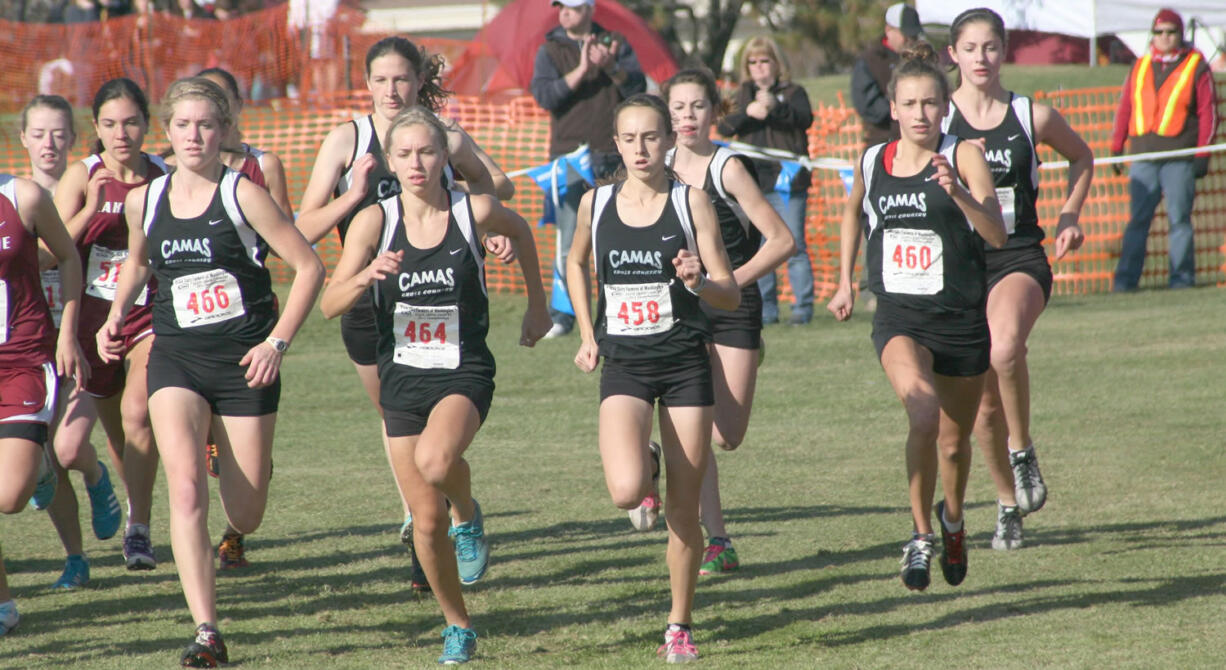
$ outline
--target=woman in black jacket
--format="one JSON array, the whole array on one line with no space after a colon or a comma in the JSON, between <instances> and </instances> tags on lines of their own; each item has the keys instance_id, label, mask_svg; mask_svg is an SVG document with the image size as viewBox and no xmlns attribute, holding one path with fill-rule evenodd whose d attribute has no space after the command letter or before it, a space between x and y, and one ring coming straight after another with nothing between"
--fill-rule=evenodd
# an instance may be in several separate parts
<instances>
[{"instance_id":1,"label":"woman in black jacket","mask_svg":"<svg viewBox=\"0 0 1226 670\"><path fill-rule=\"evenodd\" d=\"M725 117L718 127L720 133L748 143L808 156L807 131L813 121L812 109L804 88L790 81L789 65L777 44L768 37L755 37L748 42L742 52L740 70L742 81L732 112ZM794 301L789 323L802 326L811 320L813 312L814 285L813 272L805 241L805 208L811 173L803 167L780 187L781 164L777 161L755 160L755 166L760 187L793 235L797 252L787 260L787 270ZM773 272L757 281L763 298L763 323L777 323L779 318L775 276Z\"/></svg>"}]
</instances>

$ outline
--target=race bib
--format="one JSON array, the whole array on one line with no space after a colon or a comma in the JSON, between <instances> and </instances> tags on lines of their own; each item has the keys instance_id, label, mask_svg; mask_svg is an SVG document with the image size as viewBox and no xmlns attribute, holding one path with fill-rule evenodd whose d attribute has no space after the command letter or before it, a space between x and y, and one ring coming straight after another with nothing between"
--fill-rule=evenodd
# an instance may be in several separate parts
<instances>
[{"instance_id":1,"label":"race bib","mask_svg":"<svg viewBox=\"0 0 1226 670\"><path fill-rule=\"evenodd\" d=\"M58 330L60 326L63 311L62 290L59 271L53 269L42 271L40 275L42 288L55 326Z\"/></svg>"},{"instance_id":2,"label":"race bib","mask_svg":"<svg viewBox=\"0 0 1226 670\"><path fill-rule=\"evenodd\" d=\"M9 328L8 323L9 312L7 282L0 279L0 344L7 343L8 332Z\"/></svg>"},{"instance_id":3,"label":"race bib","mask_svg":"<svg viewBox=\"0 0 1226 670\"><path fill-rule=\"evenodd\" d=\"M1015 231L1016 223L1015 195L1014 189L1010 188L998 188L994 191L1001 207L1002 215L1008 235L1012 235Z\"/></svg>"},{"instance_id":4,"label":"race bib","mask_svg":"<svg viewBox=\"0 0 1226 670\"><path fill-rule=\"evenodd\" d=\"M606 329L609 335L630 336L644 336L667 332L674 324L673 309L668 283L648 283L646 284L604 284L606 302Z\"/></svg>"},{"instance_id":5,"label":"race bib","mask_svg":"<svg viewBox=\"0 0 1226 670\"><path fill-rule=\"evenodd\" d=\"M92 245L86 271L86 294L113 302L115 298L121 268L128 257L128 250L113 250L97 245ZM147 286L141 292L136 301L137 305L145 305L147 297Z\"/></svg>"},{"instance_id":6,"label":"race bib","mask_svg":"<svg viewBox=\"0 0 1226 670\"><path fill-rule=\"evenodd\" d=\"M908 229L886 229L883 238L882 276L885 290L890 293L918 295L934 295L942 290L944 281L942 260L943 244L938 234L932 231Z\"/></svg>"},{"instance_id":7,"label":"race bib","mask_svg":"<svg viewBox=\"0 0 1226 670\"><path fill-rule=\"evenodd\" d=\"M180 328L192 328L216 323L243 316L245 312L241 292L236 278L222 268L175 278L172 284L172 301L177 322Z\"/></svg>"},{"instance_id":8,"label":"race bib","mask_svg":"<svg viewBox=\"0 0 1226 670\"><path fill-rule=\"evenodd\" d=\"M393 318L393 325L395 333L395 345L393 359L395 363L421 369L457 369L460 363L459 310L457 305L441 306L416 306L397 301Z\"/></svg>"}]
</instances>

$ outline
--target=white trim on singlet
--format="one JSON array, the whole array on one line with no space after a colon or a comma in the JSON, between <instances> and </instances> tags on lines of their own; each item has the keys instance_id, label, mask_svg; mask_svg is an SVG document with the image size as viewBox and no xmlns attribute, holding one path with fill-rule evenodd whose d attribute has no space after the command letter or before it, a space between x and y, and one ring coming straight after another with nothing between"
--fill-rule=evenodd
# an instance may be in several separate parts
<instances>
[{"instance_id":1,"label":"white trim on singlet","mask_svg":"<svg viewBox=\"0 0 1226 670\"><path fill-rule=\"evenodd\" d=\"M696 235L688 202L688 192L689 186L678 180L674 180L669 195L669 203L674 209L681 227L686 237L688 250L697 255L698 251L696 239ZM614 184L609 184L597 188L593 197L593 209L591 225L591 238L594 257L599 258L599 252L596 246L598 224L604 211L614 194Z\"/></svg>"},{"instance_id":2,"label":"white trim on singlet","mask_svg":"<svg viewBox=\"0 0 1226 670\"><path fill-rule=\"evenodd\" d=\"M483 294L488 295L485 283L485 263L481 252L470 201L468 194L462 191L452 190L450 194L451 200L451 214L455 219L460 231L468 243L479 272Z\"/></svg>"},{"instance_id":3,"label":"white trim on singlet","mask_svg":"<svg viewBox=\"0 0 1226 670\"><path fill-rule=\"evenodd\" d=\"M1009 104L1023 129L1031 147L1031 183L1036 190L1039 183L1039 163L1033 117L1033 102L1031 98L1010 93L1011 97ZM965 123L965 117L951 99L947 113L941 123L942 132L948 134L956 115L962 116Z\"/></svg>"},{"instance_id":4,"label":"white trim on singlet","mask_svg":"<svg viewBox=\"0 0 1226 670\"><path fill-rule=\"evenodd\" d=\"M249 224L245 218L237 199L237 188L239 180L246 177L240 172L226 166L218 184L222 205L234 228L246 252L245 257L258 267L264 267L264 259L260 258L259 235ZM150 236L158 205L169 182L170 174L165 174L150 182L146 194L142 227L146 237ZM167 214L173 216L167 200Z\"/></svg>"},{"instance_id":5,"label":"white trim on singlet","mask_svg":"<svg viewBox=\"0 0 1226 670\"><path fill-rule=\"evenodd\" d=\"M708 164L707 172L720 198L725 202L741 224L745 232L749 234L752 224L740 204L734 197L729 195L724 185L722 176L724 168L730 159L741 156L741 154L726 147L716 145L716 150ZM671 168L674 164L676 148L669 150L666 154L666 165ZM702 189L704 185L690 185Z\"/></svg>"},{"instance_id":6,"label":"white trim on singlet","mask_svg":"<svg viewBox=\"0 0 1226 670\"><path fill-rule=\"evenodd\" d=\"M969 191L969 187L964 181L960 175L956 156L957 152L957 147L960 141L957 136L946 134L942 134L941 143L938 148L938 153L945 156L949 163L954 176L961 185ZM974 227L969 218L964 218L969 229L974 230Z\"/></svg>"},{"instance_id":7,"label":"white trim on singlet","mask_svg":"<svg viewBox=\"0 0 1226 670\"><path fill-rule=\"evenodd\" d=\"M615 191L615 184L608 184L599 187L595 190L592 201L592 215L590 224L591 232L591 240L594 258L600 259L600 255L597 246L597 230L603 211L610 201Z\"/></svg>"},{"instance_id":8,"label":"white trim on singlet","mask_svg":"<svg viewBox=\"0 0 1226 670\"><path fill-rule=\"evenodd\" d=\"M868 148L862 156L860 165L864 190L864 195L862 201L862 207L867 219L867 226L866 237L871 237L873 231L878 227L879 221L875 209L872 205L870 195L878 156L887 145L882 143Z\"/></svg>"},{"instance_id":9,"label":"white trim on singlet","mask_svg":"<svg viewBox=\"0 0 1226 670\"><path fill-rule=\"evenodd\" d=\"M96 154L91 154L80 160L85 167L87 175L91 173L95 165L96 165L102 161L100 155Z\"/></svg>"},{"instance_id":10,"label":"white trim on singlet","mask_svg":"<svg viewBox=\"0 0 1226 670\"><path fill-rule=\"evenodd\" d=\"M241 209L237 196L237 190L240 180L247 177L242 173L227 166L219 184L223 207L227 213L246 251L246 257L258 267L264 267L264 259L260 259L259 235L248 223Z\"/></svg>"},{"instance_id":11,"label":"white trim on singlet","mask_svg":"<svg viewBox=\"0 0 1226 670\"><path fill-rule=\"evenodd\" d=\"M142 228L147 238L150 236L156 208L167 185L170 174L165 174L153 180L149 183L146 191L142 224Z\"/></svg>"},{"instance_id":12,"label":"white trim on singlet","mask_svg":"<svg viewBox=\"0 0 1226 670\"><path fill-rule=\"evenodd\" d=\"M352 185L353 179L353 167L357 159L369 152L374 132L373 121L370 115L351 120L355 130L355 140L354 149L348 164L337 183L336 188L337 196L347 192Z\"/></svg>"},{"instance_id":13,"label":"white trim on singlet","mask_svg":"<svg viewBox=\"0 0 1226 670\"><path fill-rule=\"evenodd\" d=\"M1010 103L1026 135L1031 147L1031 167L1030 174L1032 187L1037 191L1039 183L1039 164L1033 118L1033 104L1031 99L1027 97L1014 95Z\"/></svg>"},{"instance_id":14,"label":"white trim on singlet","mask_svg":"<svg viewBox=\"0 0 1226 670\"><path fill-rule=\"evenodd\" d=\"M16 179L14 175L8 174L0 174L0 195L9 200L15 209L19 208L16 193Z\"/></svg>"},{"instance_id":15,"label":"white trim on singlet","mask_svg":"<svg viewBox=\"0 0 1226 670\"><path fill-rule=\"evenodd\" d=\"M674 181L671 189L670 198L687 241L687 247L693 254L698 255L696 235L688 200L688 194L690 187L679 181Z\"/></svg>"}]
</instances>

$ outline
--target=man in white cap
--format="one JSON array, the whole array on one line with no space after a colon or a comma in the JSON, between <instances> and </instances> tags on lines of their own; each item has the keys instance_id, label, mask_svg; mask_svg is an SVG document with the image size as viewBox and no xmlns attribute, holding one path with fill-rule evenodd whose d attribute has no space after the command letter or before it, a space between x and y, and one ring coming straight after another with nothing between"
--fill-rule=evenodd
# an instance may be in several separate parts
<instances>
[{"instance_id":1,"label":"man in white cap","mask_svg":"<svg viewBox=\"0 0 1226 670\"><path fill-rule=\"evenodd\" d=\"M854 65L851 82L851 94L854 106L862 122L863 138L866 147L899 138L898 122L892 120L887 90L892 71L899 61L899 54L908 42L920 38L923 33L918 13L914 8L904 3L896 3L886 10L883 37L865 48Z\"/></svg>"},{"instance_id":2,"label":"man in white cap","mask_svg":"<svg viewBox=\"0 0 1226 670\"><path fill-rule=\"evenodd\" d=\"M559 25L548 33L535 58L531 92L540 106L550 112L552 119L549 151L551 160L574 150L586 142L591 148L592 167L597 180L611 176L622 163L613 142L613 110L624 98L646 91L646 78L634 53L623 36L607 31L592 20L596 0L552 0L552 5L557 8ZM565 263L575 228L578 203L585 189L585 182L577 173L567 170L565 196L556 208L557 246L554 261L555 291L565 292ZM574 316L556 308L556 302L551 307L554 326L546 337L562 336L573 330Z\"/></svg>"}]
</instances>

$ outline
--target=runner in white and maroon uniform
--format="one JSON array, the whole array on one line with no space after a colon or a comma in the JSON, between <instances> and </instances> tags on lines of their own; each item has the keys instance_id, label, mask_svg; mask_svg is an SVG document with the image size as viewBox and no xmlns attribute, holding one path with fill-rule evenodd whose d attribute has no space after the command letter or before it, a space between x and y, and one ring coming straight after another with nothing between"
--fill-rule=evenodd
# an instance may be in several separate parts
<instances>
[{"instance_id":1,"label":"runner in white and maroon uniform","mask_svg":"<svg viewBox=\"0 0 1226 670\"><path fill-rule=\"evenodd\" d=\"M108 364L99 357L92 336L106 319L128 252L127 230L123 217L125 198L131 190L166 172L162 159L142 152L143 141L148 130L148 104L144 93L132 80L121 78L106 82L97 93L93 102L94 129L98 136L90 156L69 166L55 192L55 204L70 234L77 243L85 274L80 333L81 346L96 373L77 402L93 402L110 443L124 446L112 459L121 463L128 500L127 524L123 542L125 562L129 570L150 570L156 565L149 527L158 456L148 416L145 369L151 342L151 305L156 286L150 285L124 325L124 349L122 360ZM59 438L75 445L86 442L91 427L85 421L73 421L62 429ZM71 403L65 416L73 416L76 411Z\"/></svg>"},{"instance_id":2,"label":"runner in white and maroon uniform","mask_svg":"<svg viewBox=\"0 0 1226 670\"><path fill-rule=\"evenodd\" d=\"M56 422L52 426L49 437L58 481L56 492L47 512L66 551L65 569L52 585L53 589L73 589L89 582L89 560L84 551L76 492L67 474L69 470L81 471L90 503L93 532L98 539L108 539L117 532L122 516L107 469L99 460L94 445L78 436L88 434L97 418L93 402L78 402L74 391L69 388L59 394ZM29 153L32 179L51 197L67 167L68 152L76 138L71 105L60 96L40 95L31 100L22 111L21 141ZM42 271L42 287L58 330L62 311L61 287L57 268ZM60 426L78 424L61 432ZM121 465L116 461L117 472L121 472Z\"/></svg>"},{"instance_id":3,"label":"runner in white and maroon uniform","mask_svg":"<svg viewBox=\"0 0 1226 670\"><path fill-rule=\"evenodd\" d=\"M0 174L0 513L11 514L23 510L32 495L49 503L56 487L56 474L44 447L56 408L57 367L66 378L75 378L77 388L88 379L88 364L84 362L75 335L79 306L81 267L73 245L46 193L35 182ZM38 242L43 241L54 255L65 285L61 332L58 336L40 283ZM0 557L0 636L16 628L19 619Z\"/></svg>"}]
</instances>

